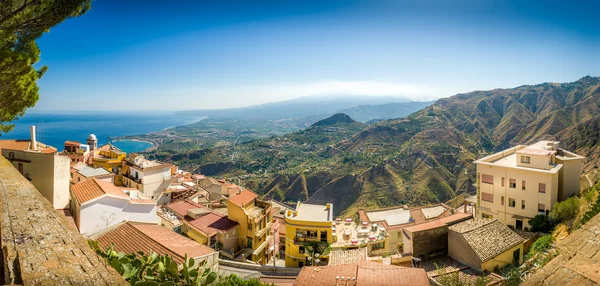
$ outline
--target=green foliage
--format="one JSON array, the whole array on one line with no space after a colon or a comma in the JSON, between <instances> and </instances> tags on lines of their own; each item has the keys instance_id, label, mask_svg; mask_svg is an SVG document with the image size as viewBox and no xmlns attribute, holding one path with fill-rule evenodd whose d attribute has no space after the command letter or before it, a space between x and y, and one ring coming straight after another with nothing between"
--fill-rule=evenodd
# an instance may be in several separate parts
<instances>
[{"instance_id":1,"label":"green foliage","mask_svg":"<svg viewBox=\"0 0 600 286\"><path fill-rule=\"evenodd\" d=\"M594 203L590 209L583 216L580 222L579 221L580 225L582 225L586 223L594 217L599 214L600 214L600 195L598 195L595 202ZM595 187L594 185L593 191L588 192L588 195L594 194L596 188L600 187L600 185L596 185ZM587 199L591 200L591 197Z\"/></svg>"},{"instance_id":2,"label":"green foliage","mask_svg":"<svg viewBox=\"0 0 600 286\"><path fill-rule=\"evenodd\" d=\"M571 197L566 200L561 202L555 203L553 208L550 214L550 218L558 222L562 222L566 224L571 225L578 213L580 206L579 198L575 197Z\"/></svg>"},{"instance_id":3,"label":"green foliage","mask_svg":"<svg viewBox=\"0 0 600 286\"><path fill-rule=\"evenodd\" d=\"M44 33L67 18L76 17L85 13L90 7L91 0L57 0L37 1L3 0L0 5L0 132L8 132L14 128L14 124L6 124L24 115L26 109L34 106L39 98L38 89L36 82L47 70L46 65L37 69L33 66L40 60L40 51L35 41Z\"/></svg>"},{"instance_id":4,"label":"green foliage","mask_svg":"<svg viewBox=\"0 0 600 286\"><path fill-rule=\"evenodd\" d=\"M503 276L505 277L504 284L504 285L509 286L517 286L521 284L521 280L520 275L521 277L521 272L518 267L514 266L512 266L507 269L503 271Z\"/></svg>"},{"instance_id":5,"label":"green foliage","mask_svg":"<svg viewBox=\"0 0 600 286\"><path fill-rule=\"evenodd\" d=\"M536 232L548 233L552 232L553 229L555 225L554 221L550 219L547 215L539 214L532 219L528 221L531 226L531 231Z\"/></svg>"},{"instance_id":6,"label":"green foliage","mask_svg":"<svg viewBox=\"0 0 600 286\"><path fill-rule=\"evenodd\" d=\"M484 286L488 285L489 281L489 279L484 276L478 277L472 284L469 280L463 279L461 279L461 277L458 272L453 272L453 273L445 275L438 276L438 277L437 281L443 286Z\"/></svg>"},{"instance_id":7,"label":"green foliage","mask_svg":"<svg viewBox=\"0 0 600 286\"><path fill-rule=\"evenodd\" d=\"M328 242L312 241L308 241L303 244L305 249L309 265L318 265L321 261L320 257L328 255L331 251L331 246Z\"/></svg>"},{"instance_id":8,"label":"green foliage","mask_svg":"<svg viewBox=\"0 0 600 286\"><path fill-rule=\"evenodd\" d=\"M192 285L197 286L210 285L216 281L217 274L209 268L204 268L205 263L196 266L194 260L186 256L184 262L181 266L176 263L171 256L154 253L147 255L142 252L127 254L121 252L117 252L111 247L105 250L101 249L96 241L88 241L93 250L100 256L112 267L127 281L132 285L158 285L162 286L171 285Z\"/></svg>"},{"instance_id":9,"label":"green foliage","mask_svg":"<svg viewBox=\"0 0 600 286\"><path fill-rule=\"evenodd\" d=\"M551 247L553 242L553 238L552 235L547 235L541 237L535 241L532 245L530 249L530 252L534 253L538 253L546 251Z\"/></svg>"},{"instance_id":10,"label":"green foliage","mask_svg":"<svg viewBox=\"0 0 600 286\"><path fill-rule=\"evenodd\" d=\"M268 284L260 282L260 280L256 278L252 278L246 279L245 280L234 274L230 274L230 275L223 278L220 278L218 282L215 284L218 286L263 286L274 285L272 284Z\"/></svg>"}]
</instances>

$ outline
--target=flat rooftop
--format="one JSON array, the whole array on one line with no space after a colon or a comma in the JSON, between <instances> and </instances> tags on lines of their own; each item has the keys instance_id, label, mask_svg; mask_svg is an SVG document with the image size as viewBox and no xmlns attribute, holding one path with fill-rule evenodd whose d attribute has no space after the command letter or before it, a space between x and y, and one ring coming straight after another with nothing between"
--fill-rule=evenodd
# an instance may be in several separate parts
<instances>
[{"instance_id":1,"label":"flat rooftop","mask_svg":"<svg viewBox=\"0 0 600 286\"><path fill-rule=\"evenodd\" d=\"M94 168L86 165L80 164L73 167L75 169L82 175L88 178L91 177L107 175L113 174L112 173L105 169L100 167L101 168Z\"/></svg>"},{"instance_id":2,"label":"flat rooftop","mask_svg":"<svg viewBox=\"0 0 600 286\"><path fill-rule=\"evenodd\" d=\"M333 222L333 206L329 207L326 205L320 205L308 204L299 202L295 212L292 212L292 215L287 217L297 220L309 221L322 222Z\"/></svg>"},{"instance_id":3,"label":"flat rooftop","mask_svg":"<svg viewBox=\"0 0 600 286\"><path fill-rule=\"evenodd\" d=\"M385 210L379 211L367 212L367 215L370 221L386 221L388 225L395 225L409 223L411 220L410 210L402 208L396 208L394 209Z\"/></svg>"}]
</instances>

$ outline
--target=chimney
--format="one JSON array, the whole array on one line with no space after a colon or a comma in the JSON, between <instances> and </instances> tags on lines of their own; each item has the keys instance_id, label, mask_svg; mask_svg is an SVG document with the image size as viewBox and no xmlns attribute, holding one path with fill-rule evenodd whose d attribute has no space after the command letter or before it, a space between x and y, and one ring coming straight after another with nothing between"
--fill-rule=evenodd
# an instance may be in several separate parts
<instances>
[{"instance_id":1,"label":"chimney","mask_svg":"<svg viewBox=\"0 0 600 286\"><path fill-rule=\"evenodd\" d=\"M31 142L30 149L34 151L37 151L36 131L36 127L34 126L30 126L30 132Z\"/></svg>"}]
</instances>

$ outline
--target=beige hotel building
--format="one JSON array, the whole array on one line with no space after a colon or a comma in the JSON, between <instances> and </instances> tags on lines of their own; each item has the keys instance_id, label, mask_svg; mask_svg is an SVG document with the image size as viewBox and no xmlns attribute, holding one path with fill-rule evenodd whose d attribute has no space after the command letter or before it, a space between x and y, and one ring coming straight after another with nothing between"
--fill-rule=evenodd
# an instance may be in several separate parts
<instances>
[{"instance_id":1,"label":"beige hotel building","mask_svg":"<svg viewBox=\"0 0 600 286\"><path fill-rule=\"evenodd\" d=\"M476 216L497 219L507 225L519 230L530 227L528 221L536 215L552 210L553 204L575 194L579 194L580 187L581 163L584 157L562 149L558 148L558 142L552 141L541 141L532 145L527 146L521 145L493 154L475 161L477 165L477 204Z\"/></svg>"}]
</instances>

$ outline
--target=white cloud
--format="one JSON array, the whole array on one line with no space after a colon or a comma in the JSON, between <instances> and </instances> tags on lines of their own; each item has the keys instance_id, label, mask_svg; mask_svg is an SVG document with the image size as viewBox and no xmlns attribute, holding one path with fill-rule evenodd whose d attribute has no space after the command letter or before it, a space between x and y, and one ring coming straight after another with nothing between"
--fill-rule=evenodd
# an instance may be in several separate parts
<instances>
[{"instance_id":1,"label":"white cloud","mask_svg":"<svg viewBox=\"0 0 600 286\"><path fill-rule=\"evenodd\" d=\"M427 101L441 98L439 89L428 86L385 81L338 81L332 80L306 83L295 83L215 87L187 87L170 90L153 91L152 94L175 99L180 103L184 100L189 103L197 103L196 106L169 106L170 109L224 108L229 107L238 107L285 100L306 96L317 95L351 95L374 96L391 96L414 101ZM146 102L150 105L154 105L154 102Z\"/></svg>"}]
</instances>

